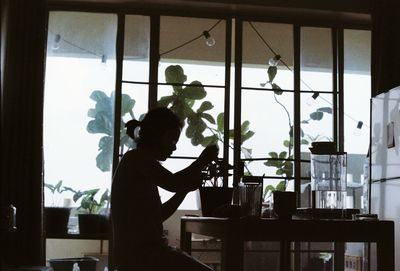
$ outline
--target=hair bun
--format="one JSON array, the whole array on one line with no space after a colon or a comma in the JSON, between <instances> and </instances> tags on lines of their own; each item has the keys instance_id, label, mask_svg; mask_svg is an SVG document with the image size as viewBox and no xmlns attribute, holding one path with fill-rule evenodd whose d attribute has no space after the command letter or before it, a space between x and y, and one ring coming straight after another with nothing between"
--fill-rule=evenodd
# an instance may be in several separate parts
<instances>
[{"instance_id":1,"label":"hair bun","mask_svg":"<svg viewBox=\"0 0 400 271\"><path fill-rule=\"evenodd\" d=\"M137 119L133 119L129 121L125 124L126 130L126 134L133 139L135 139L135 130L136 128L141 126L141 121L135 120Z\"/></svg>"}]
</instances>

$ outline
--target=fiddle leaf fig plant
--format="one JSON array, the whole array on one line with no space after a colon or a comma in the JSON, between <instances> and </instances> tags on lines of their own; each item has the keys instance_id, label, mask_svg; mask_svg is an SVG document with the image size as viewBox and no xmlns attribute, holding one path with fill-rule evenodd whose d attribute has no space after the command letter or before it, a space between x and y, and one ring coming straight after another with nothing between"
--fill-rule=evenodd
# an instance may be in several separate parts
<instances>
[{"instance_id":1,"label":"fiddle leaf fig plant","mask_svg":"<svg viewBox=\"0 0 400 271\"><path fill-rule=\"evenodd\" d=\"M173 93L168 96L161 97L158 102L158 106L168 107L184 121L187 123L186 136L190 139L193 146L199 146L197 145L207 146L211 144L216 144L218 141L223 142L224 126L224 116L223 112L217 115L217 121L208 111L215 108L211 101L204 100L207 94L201 82L196 80L186 85L187 77L184 72L183 68L179 65L171 65L166 68L165 73L166 82L172 85ZM241 131L242 143L253 136L254 132L249 129L250 121L243 122ZM229 130L229 138L233 140L234 130ZM196 101L201 102L197 109L194 108ZM246 149L247 153L252 150Z\"/></svg>"},{"instance_id":2,"label":"fiddle leaf fig plant","mask_svg":"<svg viewBox=\"0 0 400 271\"><path fill-rule=\"evenodd\" d=\"M112 92L110 96L108 96L102 91L96 90L91 93L90 98L96 102L95 107L90 109L87 114L89 118L93 118L87 123L87 132L94 134L103 134L99 141L98 148L99 148L99 152L96 158L96 165L101 171L106 172L111 170L113 154L114 120L114 114L115 92ZM134 118L133 109L136 101L126 94L122 94L121 101L121 118L128 114L131 118ZM124 146L131 148L135 147L135 142L128 137L124 131L125 122L121 120L120 131L120 148L124 148Z\"/></svg>"}]
</instances>

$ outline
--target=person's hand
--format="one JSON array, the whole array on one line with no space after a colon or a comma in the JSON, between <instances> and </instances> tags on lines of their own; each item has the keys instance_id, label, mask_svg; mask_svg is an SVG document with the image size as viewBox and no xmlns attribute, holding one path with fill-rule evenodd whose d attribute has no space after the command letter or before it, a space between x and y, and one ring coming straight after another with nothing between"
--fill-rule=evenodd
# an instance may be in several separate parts
<instances>
[{"instance_id":1,"label":"person's hand","mask_svg":"<svg viewBox=\"0 0 400 271\"><path fill-rule=\"evenodd\" d=\"M198 159L198 161L200 161L203 166L204 166L217 159L219 151L219 149L217 145L212 145L208 146L203 150Z\"/></svg>"}]
</instances>

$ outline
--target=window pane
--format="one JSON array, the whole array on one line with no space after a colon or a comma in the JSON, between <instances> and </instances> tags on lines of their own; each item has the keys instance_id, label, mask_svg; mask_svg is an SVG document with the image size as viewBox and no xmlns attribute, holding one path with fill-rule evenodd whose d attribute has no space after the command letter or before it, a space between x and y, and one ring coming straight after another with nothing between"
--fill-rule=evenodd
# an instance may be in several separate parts
<instances>
[{"instance_id":1,"label":"window pane","mask_svg":"<svg viewBox=\"0 0 400 271\"><path fill-rule=\"evenodd\" d=\"M43 132L44 140L44 182L54 185L61 179L63 185L73 188L74 190L101 189L95 197L99 199L104 191L110 188L111 180L111 167L113 144L115 71L115 47L117 24L117 16L112 14L102 14L74 12L50 12L49 19L48 48L46 62L46 71ZM72 193L68 192L53 196L49 189L45 189L45 205L62 205L64 198L72 198ZM80 202L72 204L77 206Z\"/></svg>"},{"instance_id":2,"label":"window pane","mask_svg":"<svg viewBox=\"0 0 400 271\"><path fill-rule=\"evenodd\" d=\"M184 83L188 84L196 79L205 85L216 85L223 86L225 82L225 21L214 19L186 18L180 17L172 17L162 16L160 23L160 51L159 82L166 83L165 72L166 67L172 64L174 65L178 64L182 66L187 75L187 79L183 81L174 83ZM208 31L210 36L209 39L214 39L215 43L212 47L206 44L207 40L203 35L203 31ZM180 46L189 41L189 43L181 47Z\"/></svg>"},{"instance_id":3,"label":"window pane","mask_svg":"<svg viewBox=\"0 0 400 271\"><path fill-rule=\"evenodd\" d=\"M278 85L283 89L293 90L293 72L288 70L285 64L292 69L293 65L293 29L292 25L268 23L250 22L243 22L243 34L242 83L242 87L262 87L271 88L271 84L265 83L272 80L268 76L269 60L275 56L275 54L280 55L281 59L277 66L277 73L271 82ZM260 84L265 84L261 86Z\"/></svg>"},{"instance_id":4,"label":"window pane","mask_svg":"<svg viewBox=\"0 0 400 271\"><path fill-rule=\"evenodd\" d=\"M130 149L135 147L136 145L130 137L126 135L125 123L132 119L140 120L143 114L145 114L148 110L148 84L142 84L122 83L122 97L121 116L122 120L121 125L121 136L120 149L119 153L123 154Z\"/></svg>"},{"instance_id":5,"label":"window pane","mask_svg":"<svg viewBox=\"0 0 400 271\"><path fill-rule=\"evenodd\" d=\"M149 59L150 37L150 17L146 16L132 15L127 15L125 18L125 36L124 45L123 80L129 81L149 82Z\"/></svg>"},{"instance_id":6,"label":"window pane","mask_svg":"<svg viewBox=\"0 0 400 271\"><path fill-rule=\"evenodd\" d=\"M301 90L324 91L332 91L332 67L333 63L331 29L325 28L302 27L301 30L301 84Z\"/></svg>"},{"instance_id":7,"label":"window pane","mask_svg":"<svg viewBox=\"0 0 400 271\"><path fill-rule=\"evenodd\" d=\"M333 125L332 94L319 93L318 97L316 99L312 99L313 93L301 93L301 127L302 131L301 146L301 152L310 152L308 147L311 147L311 143L317 141L333 141ZM310 98L312 101L310 104Z\"/></svg>"},{"instance_id":8,"label":"window pane","mask_svg":"<svg viewBox=\"0 0 400 271\"><path fill-rule=\"evenodd\" d=\"M347 192L348 198L348 203L355 208L365 207L362 211L368 211L366 206L363 202L363 185L365 181L366 174L364 165L369 162L366 157L369 145L370 108L371 88L370 65L371 35L371 31L355 30L345 30L344 33L344 97L344 144L345 150L348 154L347 172L348 176L347 180L348 188Z\"/></svg>"},{"instance_id":9,"label":"window pane","mask_svg":"<svg viewBox=\"0 0 400 271\"><path fill-rule=\"evenodd\" d=\"M271 91L242 90L242 114L241 118L242 122L249 121L249 129L255 134L243 143L243 147L251 149L251 157L271 157L270 152L275 152L279 158L287 158L293 154L293 148L289 148L287 144L290 139L289 133L291 125L293 125L293 93L286 92L277 94ZM242 152L241 158L246 158L246 153Z\"/></svg>"}]
</instances>

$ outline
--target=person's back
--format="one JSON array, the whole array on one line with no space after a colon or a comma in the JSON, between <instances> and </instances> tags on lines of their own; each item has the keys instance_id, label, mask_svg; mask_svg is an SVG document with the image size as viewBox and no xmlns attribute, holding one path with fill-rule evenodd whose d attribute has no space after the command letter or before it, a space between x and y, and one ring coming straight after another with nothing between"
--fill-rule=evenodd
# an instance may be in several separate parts
<instances>
[{"instance_id":1,"label":"person's back","mask_svg":"<svg viewBox=\"0 0 400 271\"><path fill-rule=\"evenodd\" d=\"M137 149L129 151L123 156L114 175L111 193L111 214L113 229L114 262L118 271L136 270L155 271L210 271L211 269L184 252L169 246L163 236L163 229L162 224L164 220L171 216L182 202L188 192L195 190L201 185L203 168L209 163L217 158L218 150L216 146L207 147L195 161L188 167L174 174L163 167L159 162L167 159L176 148L176 144L179 138L183 124L173 112L166 108L157 108L148 112L142 121L132 120L127 123L127 134L137 142ZM176 194L162 204L158 191L158 186ZM137 138L136 128L140 128Z\"/></svg>"},{"instance_id":2,"label":"person's back","mask_svg":"<svg viewBox=\"0 0 400 271\"><path fill-rule=\"evenodd\" d=\"M157 162L142 154L137 150L130 150L123 158L120 163L121 170L118 170L114 176L111 199L112 205L112 215L114 230L115 254L119 262L125 262L125 259L132 263L137 257L141 258L148 248L155 246L159 246L165 242L162 237L161 204L158 189L153 180L149 180L149 175L141 173L139 169L142 169L146 167L145 163Z\"/></svg>"}]
</instances>

